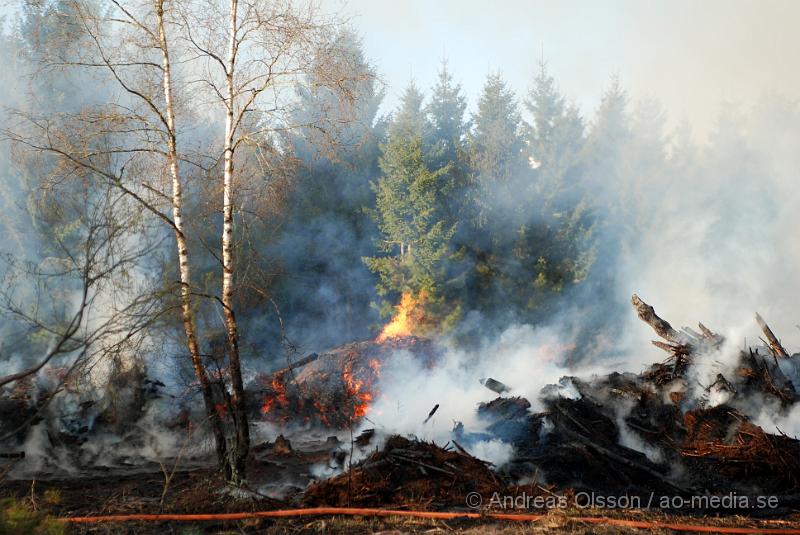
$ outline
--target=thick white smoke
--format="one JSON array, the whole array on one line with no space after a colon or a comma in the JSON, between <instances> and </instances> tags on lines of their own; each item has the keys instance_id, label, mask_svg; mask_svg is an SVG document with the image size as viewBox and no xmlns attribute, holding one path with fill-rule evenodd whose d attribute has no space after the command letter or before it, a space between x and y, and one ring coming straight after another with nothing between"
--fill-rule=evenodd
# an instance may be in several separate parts
<instances>
[{"instance_id":1,"label":"thick white smoke","mask_svg":"<svg viewBox=\"0 0 800 535\"><path fill-rule=\"evenodd\" d=\"M800 333L794 295L800 287L800 244L793 231L800 223L798 176L800 172L800 117L797 103L773 96L762 100L743 112L731 107L723 108L716 128L702 149L673 145L671 158L667 159L658 173L641 173L638 228L635 239L621 265L620 299L637 292L674 326L695 325L699 321L726 335L734 346L758 345L759 331L753 318L756 311L761 313L789 350L800 347ZM649 334L631 314L629 352L644 348Z\"/></svg>"},{"instance_id":2,"label":"thick white smoke","mask_svg":"<svg viewBox=\"0 0 800 535\"><path fill-rule=\"evenodd\" d=\"M460 421L468 431L479 432L487 423L479 418L476 411L478 404L496 399L497 394L481 384L481 379L492 378L503 383L511 389L506 396L523 396L532 402L532 411L543 410L538 396L541 389L548 384L555 383L563 376L578 373L567 365L567 359L571 350L570 329L560 330L554 327L535 328L529 325L511 325L496 339L486 340L474 349L462 349L442 340L443 354L432 369L425 367L411 355L405 352L398 352L382 366L378 396L360 427L376 427L379 431L411 435L443 445L451 439L454 426ZM495 439L478 442L470 447L472 454L501 466L512 456L512 446ZM603 368L581 365L580 373L589 374L604 372ZM428 414L438 404L436 412L426 421Z\"/></svg>"}]
</instances>

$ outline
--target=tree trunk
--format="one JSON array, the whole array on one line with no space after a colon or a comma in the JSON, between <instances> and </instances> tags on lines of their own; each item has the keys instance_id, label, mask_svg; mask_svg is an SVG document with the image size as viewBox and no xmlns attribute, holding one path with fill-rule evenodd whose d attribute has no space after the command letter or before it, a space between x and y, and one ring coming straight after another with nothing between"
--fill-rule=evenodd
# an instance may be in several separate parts
<instances>
[{"instance_id":1,"label":"tree trunk","mask_svg":"<svg viewBox=\"0 0 800 535\"><path fill-rule=\"evenodd\" d=\"M163 85L165 104L165 117L168 133L168 158L170 174L172 181L172 210L179 264L181 312L185 335L194 371L200 385L207 415L214 434L218 461L221 467L225 467L226 453L226 445L222 421L214 402L212 389L208 374L201 358L196 332L196 327L191 296L191 282L188 250L182 217L182 186L179 169L176 140L175 119L171 78L171 71L167 41L164 24L163 0L157 0L156 10L159 44L162 53Z\"/></svg>"},{"instance_id":2,"label":"tree trunk","mask_svg":"<svg viewBox=\"0 0 800 535\"><path fill-rule=\"evenodd\" d=\"M229 37L226 72L226 114L224 146L223 208L222 261L223 266L222 293L222 303L228 341L229 366L232 392L230 406L234 429L230 453L231 482L239 484L245 479L245 467L250 445L249 426L247 418L238 342L238 333L233 304L233 205L234 145L235 128L234 123L235 75L237 47L237 22L238 0L230 0Z\"/></svg>"}]
</instances>

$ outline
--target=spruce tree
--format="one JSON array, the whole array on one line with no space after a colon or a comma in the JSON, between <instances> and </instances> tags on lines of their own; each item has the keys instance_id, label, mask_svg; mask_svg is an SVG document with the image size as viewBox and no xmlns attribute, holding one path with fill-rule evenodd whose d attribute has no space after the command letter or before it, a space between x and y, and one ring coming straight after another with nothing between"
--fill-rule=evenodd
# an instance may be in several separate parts
<instances>
[{"instance_id":1,"label":"spruce tree","mask_svg":"<svg viewBox=\"0 0 800 535\"><path fill-rule=\"evenodd\" d=\"M442 166L456 162L463 157L464 144L466 137L468 126L465 121L466 99L462 93L460 84L454 83L446 60L442 60L436 83L432 89L430 101L426 108L429 121L425 138L429 153L429 157L434 164Z\"/></svg>"},{"instance_id":2,"label":"spruce tree","mask_svg":"<svg viewBox=\"0 0 800 535\"><path fill-rule=\"evenodd\" d=\"M519 246L527 273L534 277L533 287L525 304L526 308L533 309L548 301L553 294L584 279L591 264L592 255L591 238L592 222L587 213L585 198L587 193L580 163L580 157L584 142L584 123L576 108L567 104L546 67L546 63L542 60L525 104L532 117L531 125L527 128L527 139L533 171L531 204L537 212L527 223L524 232L520 232Z\"/></svg>"},{"instance_id":3,"label":"spruce tree","mask_svg":"<svg viewBox=\"0 0 800 535\"><path fill-rule=\"evenodd\" d=\"M582 289L584 294L616 306L616 310L601 317L588 318L587 326L594 322L594 328L599 332L622 317L623 309L616 296L618 268L623 250L630 241L632 229L627 225L625 212L629 209L624 200L626 196L622 186L630 174L628 153L631 140L631 127L629 111L629 98L618 77L613 76L609 87L605 91L591 124L582 158L587 185L592 194L588 201L588 209L595 214L594 223L597 230L594 241L594 266Z\"/></svg>"},{"instance_id":4,"label":"spruce tree","mask_svg":"<svg viewBox=\"0 0 800 535\"><path fill-rule=\"evenodd\" d=\"M471 268L471 264L465 261L465 254L471 242L470 221L473 217L469 194L470 190L470 172L468 160L467 139L469 124L465 117L467 103L460 84L454 82L446 60L442 61L436 82L432 89L430 101L426 107L428 124L424 138L428 162L435 168L446 168L446 172L441 178L439 205L442 217L448 225L455 227L452 243L452 253L447 264L446 281L442 289L443 296L454 309L459 308L463 300L463 286L465 278Z\"/></svg>"},{"instance_id":5,"label":"spruce tree","mask_svg":"<svg viewBox=\"0 0 800 535\"><path fill-rule=\"evenodd\" d=\"M472 122L472 128L468 138L468 144L471 181L469 197L470 209L463 212L470 218L467 222L469 238L465 253L466 260L472 267L466 280L464 297L468 307L488 313L509 308L514 292L512 280L515 276L517 260L513 254L514 242L524 219L525 203L521 201L520 192L529 177L526 147L522 136L523 124L514 93L499 74L490 74L486 80Z\"/></svg>"},{"instance_id":6,"label":"spruce tree","mask_svg":"<svg viewBox=\"0 0 800 535\"><path fill-rule=\"evenodd\" d=\"M377 291L384 299L381 309L384 314L390 313L394 304L398 302L400 294L410 293L416 296L423 292L427 297L430 317L441 317L451 313L441 296L441 288L445 276L444 265L450 251L450 242L455 228L444 219L438 203L441 198L441 187L448 168L432 166L426 159L423 143L423 133L426 128L426 119L422 106L423 96L413 83L405 91L400 106L388 128L388 139L381 147L382 155L380 160L381 176L374 185L376 200L375 216L381 236L377 246L384 256L365 258L367 265L378 276Z\"/></svg>"},{"instance_id":7,"label":"spruce tree","mask_svg":"<svg viewBox=\"0 0 800 535\"><path fill-rule=\"evenodd\" d=\"M499 74L491 74L487 78L479 100L477 112L473 117L473 130L470 137L471 163L478 180L482 184L491 184L505 186L512 182L526 166L525 144L521 135L523 123L514 93Z\"/></svg>"},{"instance_id":8,"label":"spruce tree","mask_svg":"<svg viewBox=\"0 0 800 535\"><path fill-rule=\"evenodd\" d=\"M582 196L582 192L576 191L581 185L579 163L580 153L584 144L584 122L576 107L567 103L556 87L554 78L548 71L545 61L541 61L532 86L524 105L532 117L532 122L526 129L526 139L530 152L530 162L534 170L534 191L551 209L556 210L564 207L564 203L574 203Z\"/></svg>"}]
</instances>

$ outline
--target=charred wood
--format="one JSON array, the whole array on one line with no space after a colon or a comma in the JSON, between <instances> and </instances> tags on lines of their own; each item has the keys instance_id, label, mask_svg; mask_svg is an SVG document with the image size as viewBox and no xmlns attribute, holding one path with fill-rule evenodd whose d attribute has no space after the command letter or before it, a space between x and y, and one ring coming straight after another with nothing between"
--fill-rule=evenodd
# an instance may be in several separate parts
<instances>
[{"instance_id":1,"label":"charred wood","mask_svg":"<svg viewBox=\"0 0 800 535\"><path fill-rule=\"evenodd\" d=\"M428 415L423 422L423 424L427 423L434 415L437 411L439 407L439 404L436 404L431 410Z\"/></svg>"},{"instance_id":2,"label":"charred wood","mask_svg":"<svg viewBox=\"0 0 800 535\"><path fill-rule=\"evenodd\" d=\"M783 347L768 325L757 312L755 316L756 321L763 332L767 339L768 345L774 354L780 357L787 358L790 356Z\"/></svg>"},{"instance_id":3,"label":"charred wood","mask_svg":"<svg viewBox=\"0 0 800 535\"><path fill-rule=\"evenodd\" d=\"M488 378L481 380L481 384L490 390L496 393L501 395L510 391L509 387L503 383L492 378Z\"/></svg>"},{"instance_id":4,"label":"charred wood","mask_svg":"<svg viewBox=\"0 0 800 535\"><path fill-rule=\"evenodd\" d=\"M633 294L631 301L636 311L639 318L650 326L660 337L677 344L685 344L685 336L674 329L668 322L657 315L653 307L641 300L638 295Z\"/></svg>"}]
</instances>

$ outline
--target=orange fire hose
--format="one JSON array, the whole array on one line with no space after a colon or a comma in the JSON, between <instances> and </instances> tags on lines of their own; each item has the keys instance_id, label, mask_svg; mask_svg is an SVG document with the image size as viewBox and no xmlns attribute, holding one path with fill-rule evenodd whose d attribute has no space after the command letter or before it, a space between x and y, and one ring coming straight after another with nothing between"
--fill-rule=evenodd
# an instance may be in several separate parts
<instances>
[{"instance_id":1,"label":"orange fire hose","mask_svg":"<svg viewBox=\"0 0 800 535\"><path fill-rule=\"evenodd\" d=\"M318 507L314 508L232 513L202 514L138 514L72 517L58 519L68 523L95 523L145 521L232 521L262 518L280 518L329 515L386 517L393 516L444 520L461 519L487 519L513 521L535 522L549 517L543 514L471 513L463 512L438 512L360 508ZM665 529L686 532L736 534L767 534L800 535L800 528L760 528L711 526L653 521L628 520L602 517L562 517L566 520L595 524L643 529Z\"/></svg>"}]
</instances>

